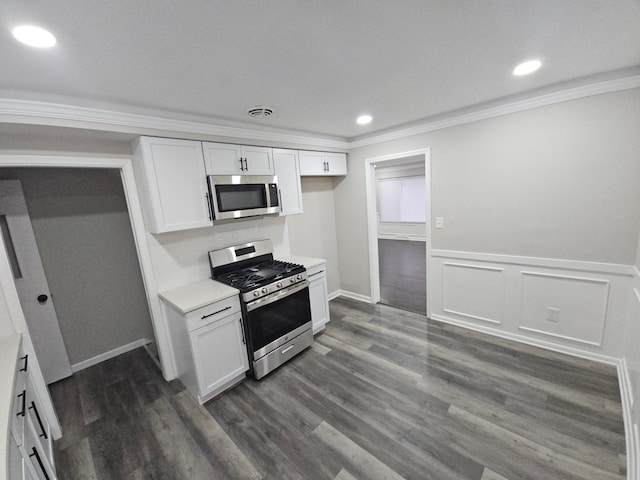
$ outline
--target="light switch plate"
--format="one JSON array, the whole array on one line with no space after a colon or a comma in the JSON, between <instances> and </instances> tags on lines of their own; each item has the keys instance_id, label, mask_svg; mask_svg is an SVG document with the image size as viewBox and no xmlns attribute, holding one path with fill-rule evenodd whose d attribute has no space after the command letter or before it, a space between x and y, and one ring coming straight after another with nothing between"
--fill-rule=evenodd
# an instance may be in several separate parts
<instances>
[{"instance_id":1,"label":"light switch plate","mask_svg":"<svg viewBox=\"0 0 640 480\"><path fill-rule=\"evenodd\" d=\"M444 221L443 217L436 217L435 219L436 227L437 229L441 229L444 228Z\"/></svg>"}]
</instances>

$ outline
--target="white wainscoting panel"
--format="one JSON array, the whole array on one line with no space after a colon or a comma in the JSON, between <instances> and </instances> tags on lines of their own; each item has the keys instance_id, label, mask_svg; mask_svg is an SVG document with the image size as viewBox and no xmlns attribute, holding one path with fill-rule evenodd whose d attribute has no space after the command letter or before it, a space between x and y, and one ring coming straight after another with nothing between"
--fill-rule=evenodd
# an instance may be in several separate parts
<instances>
[{"instance_id":1,"label":"white wainscoting panel","mask_svg":"<svg viewBox=\"0 0 640 480\"><path fill-rule=\"evenodd\" d=\"M500 325L503 319L505 296L505 280L503 268L460 263L444 262L442 268L442 312Z\"/></svg>"},{"instance_id":2,"label":"white wainscoting panel","mask_svg":"<svg viewBox=\"0 0 640 480\"><path fill-rule=\"evenodd\" d=\"M610 292L610 281L606 279L544 273L529 271L522 271L522 290L519 328L536 334L547 335L590 345L601 346L602 344ZM557 309L558 317L556 322L548 319L548 308Z\"/></svg>"}]
</instances>

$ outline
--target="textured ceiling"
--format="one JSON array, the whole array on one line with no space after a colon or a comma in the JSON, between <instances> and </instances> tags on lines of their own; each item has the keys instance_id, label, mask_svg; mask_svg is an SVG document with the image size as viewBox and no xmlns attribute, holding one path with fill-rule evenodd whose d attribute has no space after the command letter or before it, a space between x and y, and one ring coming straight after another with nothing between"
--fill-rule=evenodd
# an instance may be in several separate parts
<instances>
[{"instance_id":1,"label":"textured ceiling","mask_svg":"<svg viewBox=\"0 0 640 480\"><path fill-rule=\"evenodd\" d=\"M635 0L386 0L269 0L112 0L100 2L91 0L3 0L0 5L1 35L0 97L49 101L182 118L206 117L210 123L256 126L350 139L388 130L475 105L556 89L605 78L621 77L640 71L640 6ZM45 52L18 44L10 34L11 27L28 22L49 28L58 38L58 46ZM510 74L516 63L535 57L545 62L542 69L531 76L518 78ZM253 119L244 110L255 105L268 105L276 111L269 119ZM355 125L355 117L364 111L375 117L369 126Z\"/></svg>"}]
</instances>

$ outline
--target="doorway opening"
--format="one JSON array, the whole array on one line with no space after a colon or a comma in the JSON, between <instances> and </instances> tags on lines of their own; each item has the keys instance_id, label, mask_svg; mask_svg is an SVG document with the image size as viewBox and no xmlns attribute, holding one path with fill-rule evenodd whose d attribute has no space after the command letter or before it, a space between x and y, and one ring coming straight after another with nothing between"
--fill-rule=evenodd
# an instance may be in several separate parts
<instances>
[{"instance_id":1,"label":"doorway opening","mask_svg":"<svg viewBox=\"0 0 640 480\"><path fill-rule=\"evenodd\" d=\"M64 168L23 168L0 168L0 184L3 188L2 207L12 207L11 226L20 242L14 246L16 262L25 267L25 278L14 277L33 343L47 384L51 384L87 367L144 344L154 355L153 331L121 177L118 169Z\"/></svg>"},{"instance_id":2,"label":"doorway opening","mask_svg":"<svg viewBox=\"0 0 640 480\"><path fill-rule=\"evenodd\" d=\"M430 149L424 149L368 159L366 163L366 180L370 262L371 299L373 303L381 303L423 314L430 315L428 288L428 274L430 243L430 199L431 195L430 180Z\"/></svg>"}]
</instances>

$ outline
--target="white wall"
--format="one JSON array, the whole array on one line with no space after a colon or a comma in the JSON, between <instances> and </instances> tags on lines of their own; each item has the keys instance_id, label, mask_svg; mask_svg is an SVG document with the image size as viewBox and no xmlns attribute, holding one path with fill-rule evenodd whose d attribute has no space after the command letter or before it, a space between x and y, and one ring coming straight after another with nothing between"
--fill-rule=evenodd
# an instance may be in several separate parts
<instances>
[{"instance_id":1,"label":"white wall","mask_svg":"<svg viewBox=\"0 0 640 480\"><path fill-rule=\"evenodd\" d=\"M327 280L329 293L340 290L340 282L338 252L335 217L336 213L333 193L334 183L342 182L341 178L321 177L302 177L301 181L303 196L303 214L287 216L287 221L289 232L291 254L326 259Z\"/></svg>"},{"instance_id":2,"label":"white wall","mask_svg":"<svg viewBox=\"0 0 640 480\"><path fill-rule=\"evenodd\" d=\"M336 187L335 200L341 207L336 214L342 288L363 295L369 295L369 283L364 166L365 159L424 148L431 148L432 176L432 217L444 216L445 229L432 230L432 246L436 249L589 261L630 265L635 262L640 221L640 164L637 153L640 149L640 89L634 89L571 101L387 142L354 149L349 154L349 175Z\"/></svg>"},{"instance_id":3,"label":"white wall","mask_svg":"<svg viewBox=\"0 0 640 480\"><path fill-rule=\"evenodd\" d=\"M210 278L211 274L207 255L209 251L261 239L272 239L275 257L289 255L289 241L285 217L270 216L259 219L250 219L224 224L217 224L212 227L159 234L146 234L150 250L158 291L161 292L190 283Z\"/></svg>"}]
</instances>

